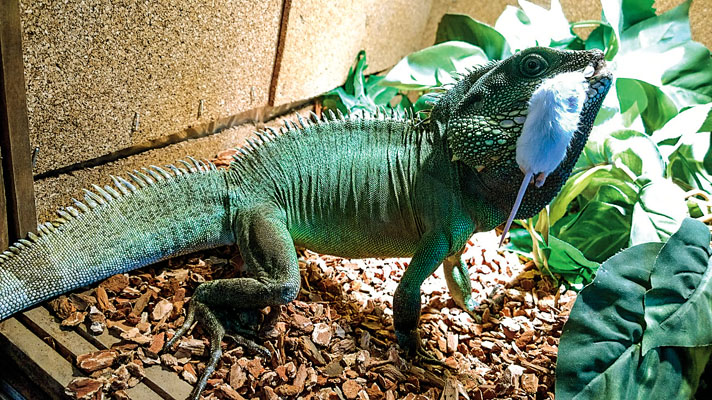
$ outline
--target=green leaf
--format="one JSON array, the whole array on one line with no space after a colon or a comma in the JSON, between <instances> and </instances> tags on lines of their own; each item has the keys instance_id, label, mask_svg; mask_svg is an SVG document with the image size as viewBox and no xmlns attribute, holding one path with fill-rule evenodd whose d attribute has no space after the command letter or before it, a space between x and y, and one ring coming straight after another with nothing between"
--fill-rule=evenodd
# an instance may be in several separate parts
<instances>
[{"instance_id":1,"label":"green leaf","mask_svg":"<svg viewBox=\"0 0 712 400\"><path fill-rule=\"evenodd\" d=\"M466 42L481 48L490 60L496 59L500 60L512 55L505 38L500 33L490 26L475 20L469 16L457 14L445 14L442 18L438 26L435 44L451 41L457 41Z\"/></svg>"},{"instance_id":2,"label":"green leaf","mask_svg":"<svg viewBox=\"0 0 712 400\"><path fill-rule=\"evenodd\" d=\"M590 261L576 248L570 244L549 234L549 241L547 246L550 251L548 258L548 265L551 272L561 275L562 278L571 285L588 284L592 281L594 275L599 267L599 263Z\"/></svg>"},{"instance_id":3,"label":"green leaf","mask_svg":"<svg viewBox=\"0 0 712 400\"><path fill-rule=\"evenodd\" d=\"M712 110L710 110L705 120L702 125L698 131L699 132L712 132Z\"/></svg>"},{"instance_id":4,"label":"green leaf","mask_svg":"<svg viewBox=\"0 0 712 400\"><path fill-rule=\"evenodd\" d=\"M618 78L628 78L646 82L651 85L659 87L678 108L693 104L703 104L712 101L712 62L709 51L702 45L691 40L690 28L688 15L690 2L686 1L677 7L661 15L652 16L637 23L624 30L620 36L620 49L611 66Z\"/></svg>"},{"instance_id":5,"label":"green leaf","mask_svg":"<svg viewBox=\"0 0 712 400\"><path fill-rule=\"evenodd\" d=\"M592 168L581 171L571 176L566 182L557 196L550 205L550 224L554 224L565 215L571 202L585 190L597 174L604 174L609 175L612 167L608 165L599 165Z\"/></svg>"},{"instance_id":6,"label":"green leaf","mask_svg":"<svg viewBox=\"0 0 712 400\"><path fill-rule=\"evenodd\" d=\"M707 346L712 344L712 330L700 327L712 327L712 250L710 246L710 232L708 227L701 222L687 218L678 232L672 235L657 257L650 279L652 287L645 295L645 320L648 328L642 342L644 355L651 349L663 346L682 346L686 347Z\"/></svg>"},{"instance_id":7,"label":"green leaf","mask_svg":"<svg viewBox=\"0 0 712 400\"><path fill-rule=\"evenodd\" d=\"M685 194L679 187L668 180L659 178L646 183L640 190L638 200L634 206L630 236L631 245L648 242L665 242L672 234L678 230L682 222L688 215L688 210L685 198Z\"/></svg>"},{"instance_id":8,"label":"green leaf","mask_svg":"<svg viewBox=\"0 0 712 400\"><path fill-rule=\"evenodd\" d=\"M562 332L559 348L556 370L556 398L572 399L576 398L589 399L599 398L632 399L637 398L625 388L630 373L636 371L640 355L638 344L642 337L644 326L643 296L649 287L650 268L663 244L657 243L648 243L633 247L614 256L602 264L593 283L587 286L580 292Z\"/></svg>"},{"instance_id":9,"label":"green leaf","mask_svg":"<svg viewBox=\"0 0 712 400\"><path fill-rule=\"evenodd\" d=\"M686 144L680 145L670 156L667 171L667 175L675 181L679 185L687 190L698 189L712 195L712 177L706 170L703 162L699 161L699 154L703 148L709 151L709 144L711 139L709 131L705 133L699 133L697 143L705 143L701 148Z\"/></svg>"},{"instance_id":10,"label":"green leaf","mask_svg":"<svg viewBox=\"0 0 712 400\"><path fill-rule=\"evenodd\" d=\"M356 66L350 68L344 87L346 92L356 97L365 96L365 80L364 73L367 67L365 51L361 50L357 56Z\"/></svg>"},{"instance_id":11,"label":"green leaf","mask_svg":"<svg viewBox=\"0 0 712 400\"><path fill-rule=\"evenodd\" d=\"M603 164L614 165L621 163L627 167L637 176L646 175L652 177L658 176L662 177L665 169L665 162L661 151L653 140L649 136L634 130L620 130L609 132L598 130L591 137L585 147L583 156L577 164L577 169L588 168Z\"/></svg>"},{"instance_id":12,"label":"green leaf","mask_svg":"<svg viewBox=\"0 0 712 400\"><path fill-rule=\"evenodd\" d=\"M707 122L712 111L712 104L704 104L690 107L682 111L664 126L652 135L652 140L660 145L660 149L665 157L669 157L678 146L683 143L690 143L690 139L699 132L709 132L709 130L704 129Z\"/></svg>"},{"instance_id":13,"label":"green leaf","mask_svg":"<svg viewBox=\"0 0 712 400\"><path fill-rule=\"evenodd\" d=\"M325 93L322 102L325 108L334 110L338 109L344 113L352 112L358 110L365 110L370 112L374 112L380 107L393 107L396 111L403 112L412 105L408 99L404 96L400 96L400 101L396 104L392 104L400 94L398 89L381 85L382 77L373 75L369 76L363 76L367 67L365 51L360 51L357 56L355 65L351 67L344 85Z\"/></svg>"},{"instance_id":14,"label":"green leaf","mask_svg":"<svg viewBox=\"0 0 712 400\"><path fill-rule=\"evenodd\" d=\"M367 96L375 106L389 106L392 99L399 93L398 89L381 85L380 82L385 78L373 75L368 77L365 84L364 89Z\"/></svg>"},{"instance_id":15,"label":"green leaf","mask_svg":"<svg viewBox=\"0 0 712 400\"><path fill-rule=\"evenodd\" d=\"M681 45L683 53L680 57L678 63L665 70L660 78L662 85L662 90L680 107L692 104L704 104L712 101L712 89L708 85L712 80L712 59L710 56L710 51L702 44L691 41Z\"/></svg>"},{"instance_id":16,"label":"green leaf","mask_svg":"<svg viewBox=\"0 0 712 400\"><path fill-rule=\"evenodd\" d=\"M509 249L531 257L532 247L532 241L531 236L526 229L520 228L514 228L514 224L512 230L511 228L509 234L510 242L505 246Z\"/></svg>"},{"instance_id":17,"label":"green leaf","mask_svg":"<svg viewBox=\"0 0 712 400\"><path fill-rule=\"evenodd\" d=\"M711 251L709 247L710 238L708 228L700 222L687 219L665 245L658 243L647 243L634 246L610 258L599 269L594 282L581 291L564 327L560 341L556 371L556 397L570 399L685 399L694 396L702 373L712 354L712 331L700 328L712 325L712 288L709 283Z\"/></svg>"},{"instance_id":18,"label":"green leaf","mask_svg":"<svg viewBox=\"0 0 712 400\"><path fill-rule=\"evenodd\" d=\"M669 160L667 168L667 176L686 189L700 189L712 195L712 178L708 166L712 161L710 157L712 146L710 146L712 138L710 132L705 132L703 128L712 109L712 104L705 104L691 107L683 111L669 122L661 129L653 134L652 139L658 143L662 155Z\"/></svg>"},{"instance_id":19,"label":"green leaf","mask_svg":"<svg viewBox=\"0 0 712 400\"><path fill-rule=\"evenodd\" d=\"M655 10L653 7L654 0L601 0L603 15L606 21L608 21L613 28L618 37L622 32L633 25L649 18L655 17Z\"/></svg>"},{"instance_id":20,"label":"green leaf","mask_svg":"<svg viewBox=\"0 0 712 400\"><path fill-rule=\"evenodd\" d=\"M536 37L531 34L534 28L531 25L531 21L523 11L516 7L508 5L498 18L495 24L495 29L504 36L512 51L514 52L538 45Z\"/></svg>"},{"instance_id":21,"label":"green leaf","mask_svg":"<svg viewBox=\"0 0 712 400\"><path fill-rule=\"evenodd\" d=\"M605 23L602 23L591 32L585 42L585 50L598 49L604 51L606 60L611 61L617 53L619 48L618 41L615 32L611 27L611 26Z\"/></svg>"},{"instance_id":22,"label":"green leaf","mask_svg":"<svg viewBox=\"0 0 712 400\"><path fill-rule=\"evenodd\" d=\"M621 77L616 80L616 91L624 118L624 124L629 126L637 116L641 116L646 132L651 133L660 128L677 114L677 107L669 97L659 88L646 82L635 79L623 78Z\"/></svg>"},{"instance_id":23,"label":"green leaf","mask_svg":"<svg viewBox=\"0 0 712 400\"><path fill-rule=\"evenodd\" d=\"M585 205L575 219L562 226L554 226L554 230L558 232L558 237L580 250L586 258L593 261L600 262L611 256L628 245L634 200L619 187L614 186L615 180L609 184L600 185L594 198Z\"/></svg>"},{"instance_id":24,"label":"green leaf","mask_svg":"<svg viewBox=\"0 0 712 400\"><path fill-rule=\"evenodd\" d=\"M464 42L451 41L438 44L410 54L396 64L381 82L381 84L405 90L421 90L452 83L455 79L450 75L455 72L465 72L466 69L489 61L487 57L481 48Z\"/></svg>"}]
</instances>

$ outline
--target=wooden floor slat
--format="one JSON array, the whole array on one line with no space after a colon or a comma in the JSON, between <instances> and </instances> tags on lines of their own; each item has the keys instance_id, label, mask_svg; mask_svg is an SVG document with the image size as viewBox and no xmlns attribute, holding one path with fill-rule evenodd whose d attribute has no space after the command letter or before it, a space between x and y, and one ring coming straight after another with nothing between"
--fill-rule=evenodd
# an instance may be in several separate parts
<instances>
[{"instance_id":1,"label":"wooden floor slat","mask_svg":"<svg viewBox=\"0 0 712 400\"><path fill-rule=\"evenodd\" d=\"M24 322L33 326L31 329L35 334L43 334L52 338L56 344L69 353L74 360L79 355L102 350L91 343L87 341L84 337L73 330L63 330L47 309L42 306L38 306L22 313L24 317ZM144 400L154 399L161 395L152 389L143 382L142 382L127 391L133 400Z\"/></svg>"},{"instance_id":2,"label":"wooden floor slat","mask_svg":"<svg viewBox=\"0 0 712 400\"><path fill-rule=\"evenodd\" d=\"M38 386L45 387L48 396L54 399L61 399L66 385L74 378L83 375L74 368L70 362L66 360L58 353L23 325L16 318L11 318L0 323L0 343L8 356L14 359L25 375Z\"/></svg>"},{"instance_id":3,"label":"wooden floor slat","mask_svg":"<svg viewBox=\"0 0 712 400\"><path fill-rule=\"evenodd\" d=\"M63 398L64 387L73 379L85 375L66 359L75 359L79 355L110 348L122 340L106 332L99 335L93 335L84 324L72 330L62 329L50 312L43 306L38 306L0 323L0 344L4 353L23 369L23 374L46 389L51 398ZM159 364L144 367L145 376L141 383L126 391L132 399L141 400L158 399L181 400L186 398L192 389L191 385L181 379L175 373L163 369ZM46 342L47 337L52 339ZM53 343L54 347L48 344Z\"/></svg>"}]
</instances>

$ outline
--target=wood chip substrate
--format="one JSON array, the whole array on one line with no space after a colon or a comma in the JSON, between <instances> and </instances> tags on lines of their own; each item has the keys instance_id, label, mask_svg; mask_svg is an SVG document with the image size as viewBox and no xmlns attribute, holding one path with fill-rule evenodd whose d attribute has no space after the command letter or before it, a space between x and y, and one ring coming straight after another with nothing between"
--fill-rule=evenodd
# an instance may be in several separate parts
<instances>
[{"instance_id":1,"label":"wood chip substrate","mask_svg":"<svg viewBox=\"0 0 712 400\"><path fill-rule=\"evenodd\" d=\"M302 286L297 300L278 309L278 319L255 328L255 339L272 353L270 360L253 353L228 336L222 343L223 355L202 396L209 399L327 399L339 400L514 399L554 399L554 374L559 337L575 298L575 292L553 289L532 264L507 251L497 249L498 237L492 232L476 234L469 242L464 256L468 263L475 299L482 303L480 323L456 307L447 290L441 269L425 281L422 290L421 336L426 350L444 362L445 366L412 363L399 352L393 332L392 297L409 259L383 259L349 260L298 249ZM181 257L126 274L116 275L87 290L63 296L0 324L0 339L38 370L47 369L48 360L40 359L24 341L35 340L53 350L60 366L46 373L43 379L73 398L94 399L185 398L204 369L210 344L199 323L195 325L171 352L162 352L163 345L183 322L190 297L197 285L207 280L244 276L244 265L236 247L227 247ZM223 166L231 153L222 152L216 163Z\"/></svg>"}]
</instances>

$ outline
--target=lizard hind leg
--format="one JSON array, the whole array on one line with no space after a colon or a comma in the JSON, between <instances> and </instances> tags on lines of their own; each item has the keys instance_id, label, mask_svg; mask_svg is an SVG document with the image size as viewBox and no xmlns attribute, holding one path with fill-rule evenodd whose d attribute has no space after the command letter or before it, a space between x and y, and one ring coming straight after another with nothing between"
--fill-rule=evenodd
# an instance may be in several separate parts
<instances>
[{"instance_id":1,"label":"lizard hind leg","mask_svg":"<svg viewBox=\"0 0 712 400\"><path fill-rule=\"evenodd\" d=\"M252 277L246 277L216 280L203 283L197 287L190 301L185 324L177 331L175 336L166 344L166 348L172 346L181 335L185 334L195 320L200 322L210 337L210 358L203 373L191 394L191 399L198 399L222 354L220 347L221 340L226 336L230 337L240 345L268 357L269 353L266 349L243 336L244 330L235 335L227 335L224 327L231 325L227 321L236 322L242 319L243 324L256 316L259 310L269 306L276 310L278 306L292 301L298 294L301 281L296 252L284 220L278 210L261 208L253 211L244 212L236 219L235 236L248 273Z\"/></svg>"}]
</instances>

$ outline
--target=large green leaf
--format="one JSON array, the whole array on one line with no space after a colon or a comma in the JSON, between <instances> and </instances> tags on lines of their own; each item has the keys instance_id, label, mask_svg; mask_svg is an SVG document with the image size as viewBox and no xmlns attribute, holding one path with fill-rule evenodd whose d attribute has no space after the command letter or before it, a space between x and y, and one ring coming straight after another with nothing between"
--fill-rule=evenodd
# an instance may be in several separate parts
<instances>
[{"instance_id":1,"label":"large green leaf","mask_svg":"<svg viewBox=\"0 0 712 400\"><path fill-rule=\"evenodd\" d=\"M647 242L664 242L675 232L679 229L682 222L688 215L688 209L685 199L685 193L676 185L667 179L657 178L646 183L641 187L637 201L634 206L630 236L630 244L634 245Z\"/></svg>"},{"instance_id":2,"label":"large green leaf","mask_svg":"<svg viewBox=\"0 0 712 400\"><path fill-rule=\"evenodd\" d=\"M563 329L559 349L556 371L556 397L568 399L685 399L694 396L700 377L712 354L712 333L708 328L712 322L712 288L709 284L710 265L709 232L707 227L698 221L687 219L666 244L648 243L634 246L610 258L599 269L594 282L582 290Z\"/></svg>"},{"instance_id":3,"label":"large green leaf","mask_svg":"<svg viewBox=\"0 0 712 400\"><path fill-rule=\"evenodd\" d=\"M442 18L438 26L435 44L451 41L457 41L466 42L479 47L483 50L489 59L495 59L500 60L512 55L505 38L496 30L492 27L476 20L466 15L454 14L445 14Z\"/></svg>"},{"instance_id":4,"label":"large green leaf","mask_svg":"<svg viewBox=\"0 0 712 400\"><path fill-rule=\"evenodd\" d=\"M712 248L710 248L710 232L706 225L691 219L686 219L679 231L670 238L659 254L650 278L652 288L645 294L645 317L647 328L643 341L643 354L654 348L665 346L682 346L686 347L709 346L712 342L712 277Z\"/></svg>"},{"instance_id":5,"label":"large green leaf","mask_svg":"<svg viewBox=\"0 0 712 400\"><path fill-rule=\"evenodd\" d=\"M601 265L594 281L580 292L562 332L559 348L556 371L556 398L572 399L576 398L631 399L625 387L631 379L630 374L635 371L640 357L638 344L642 338L644 325L643 297L649 286L650 267L662 246L659 242L635 246L612 257Z\"/></svg>"},{"instance_id":6,"label":"large green leaf","mask_svg":"<svg viewBox=\"0 0 712 400\"><path fill-rule=\"evenodd\" d=\"M482 49L469 43L457 41L451 41L438 44L410 54L396 64L381 82L381 84L405 90L420 90L435 87L456 81L451 75L455 72L465 72L467 68L485 63L489 60Z\"/></svg>"}]
</instances>

